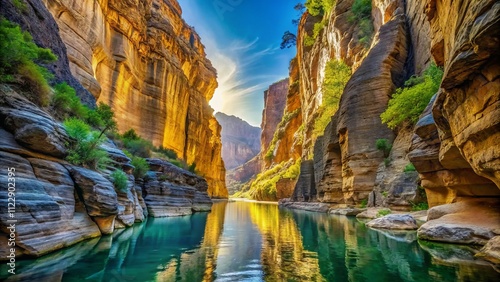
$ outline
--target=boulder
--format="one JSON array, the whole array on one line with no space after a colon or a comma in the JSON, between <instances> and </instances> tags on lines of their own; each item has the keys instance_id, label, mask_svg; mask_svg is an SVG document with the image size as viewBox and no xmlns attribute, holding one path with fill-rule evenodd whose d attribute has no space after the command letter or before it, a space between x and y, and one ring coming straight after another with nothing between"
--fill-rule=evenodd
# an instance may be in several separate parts
<instances>
[{"instance_id":1,"label":"boulder","mask_svg":"<svg viewBox=\"0 0 500 282\"><path fill-rule=\"evenodd\" d=\"M366 224L368 227L375 228L387 229L406 230L415 230L418 228L416 220L410 215L406 214L390 214L383 217L377 218L372 220Z\"/></svg>"},{"instance_id":2,"label":"boulder","mask_svg":"<svg viewBox=\"0 0 500 282\"><path fill-rule=\"evenodd\" d=\"M89 238L101 236L99 229L75 199L75 190L73 181L65 167L58 163L52 161L35 158L27 159L11 153L0 151L1 162L0 167L3 172L10 168L15 168L16 210L11 219L16 220L16 242L19 257L24 255L35 256L40 256L48 253L74 244ZM8 231L7 227L11 223L3 216L0 224L1 228L0 241L6 243ZM8 215L7 194L5 190L0 195L0 214ZM1 174L0 182L7 189L8 178L6 174ZM6 259L5 248L0 249L0 260Z\"/></svg>"},{"instance_id":3,"label":"boulder","mask_svg":"<svg viewBox=\"0 0 500 282\"><path fill-rule=\"evenodd\" d=\"M428 212L428 221L419 228L418 233L419 239L464 244L475 244L484 245L492 238L500 234L500 215L498 211L500 207L500 200L493 198L465 198L460 202L433 207Z\"/></svg>"},{"instance_id":4,"label":"boulder","mask_svg":"<svg viewBox=\"0 0 500 282\"><path fill-rule=\"evenodd\" d=\"M331 214L341 215L350 216L356 216L361 213L367 210L364 208L340 208L338 209L330 209L329 212Z\"/></svg>"},{"instance_id":5,"label":"boulder","mask_svg":"<svg viewBox=\"0 0 500 282\"><path fill-rule=\"evenodd\" d=\"M66 145L69 141L69 137L63 127L53 119L50 115L39 108L34 104L14 91L6 85L0 85L0 126L13 134L16 141L21 145L29 149L52 156L62 158L67 155Z\"/></svg>"},{"instance_id":6,"label":"boulder","mask_svg":"<svg viewBox=\"0 0 500 282\"><path fill-rule=\"evenodd\" d=\"M117 193L115 192L114 185L102 175L94 171L80 167L70 166L68 168L75 183L78 193L81 197L86 209L88 213L98 225L103 234L111 234L114 229L114 221L119 212L118 206Z\"/></svg>"}]
</instances>

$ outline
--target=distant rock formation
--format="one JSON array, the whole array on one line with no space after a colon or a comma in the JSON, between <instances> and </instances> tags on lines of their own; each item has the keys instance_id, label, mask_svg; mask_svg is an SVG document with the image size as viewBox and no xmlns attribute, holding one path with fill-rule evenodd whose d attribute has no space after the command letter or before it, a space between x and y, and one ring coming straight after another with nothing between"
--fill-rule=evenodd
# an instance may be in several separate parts
<instances>
[{"instance_id":1,"label":"distant rock formation","mask_svg":"<svg viewBox=\"0 0 500 282\"><path fill-rule=\"evenodd\" d=\"M222 128L221 134L222 146L222 156L226 169L230 170L239 166L245 163L257 155L260 151L260 138L261 132L260 128L252 126L245 121L235 116L230 116L220 112L217 112L215 116Z\"/></svg>"},{"instance_id":2,"label":"distant rock formation","mask_svg":"<svg viewBox=\"0 0 500 282\"><path fill-rule=\"evenodd\" d=\"M288 92L289 84L288 79L284 79L271 85L264 93L264 109L262 115L262 120L261 127L262 131L261 138L261 150L265 153L269 148L271 142L273 138L275 132L278 125L282 119L284 113L284 109L286 104L286 99Z\"/></svg>"}]
</instances>

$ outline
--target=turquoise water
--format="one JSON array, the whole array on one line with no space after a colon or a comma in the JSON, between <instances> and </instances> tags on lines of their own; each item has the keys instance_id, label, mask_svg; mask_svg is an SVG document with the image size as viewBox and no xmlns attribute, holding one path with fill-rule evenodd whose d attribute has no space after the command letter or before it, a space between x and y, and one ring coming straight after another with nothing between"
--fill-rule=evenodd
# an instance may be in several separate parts
<instances>
[{"instance_id":1,"label":"turquoise water","mask_svg":"<svg viewBox=\"0 0 500 282\"><path fill-rule=\"evenodd\" d=\"M214 204L212 213L201 213L186 217L149 219L146 223L136 225L132 228L117 231L114 235L86 241L71 247L34 260L24 260L17 263L17 275L6 276L6 266L1 266L0 280L5 281L220 281L475 281L500 281L500 275L490 265L472 258L473 248L458 246L417 242L415 232L394 233L371 230L354 218L282 209L272 204L236 202L222 202Z\"/></svg>"}]
</instances>

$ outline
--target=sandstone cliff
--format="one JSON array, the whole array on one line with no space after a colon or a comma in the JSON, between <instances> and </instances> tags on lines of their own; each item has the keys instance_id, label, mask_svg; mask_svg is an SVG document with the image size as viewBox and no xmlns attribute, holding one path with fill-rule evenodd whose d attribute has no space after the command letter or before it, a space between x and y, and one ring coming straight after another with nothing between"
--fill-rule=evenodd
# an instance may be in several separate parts
<instances>
[{"instance_id":1,"label":"sandstone cliff","mask_svg":"<svg viewBox=\"0 0 500 282\"><path fill-rule=\"evenodd\" d=\"M261 149L264 153L268 150L274 135L276 129L283 116L284 109L286 104L286 98L288 91L288 80L285 79L275 83L268 87L270 88L264 92L264 109L262 115L262 120L261 127L262 131L261 136Z\"/></svg>"},{"instance_id":2,"label":"sandstone cliff","mask_svg":"<svg viewBox=\"0 0 500 282\"><path fill-rule=\"evenodd\" d=\"M224 165L221 156L220 126L212 115L213 110L207 105L217 85L216 72L205 55L204 48L197 33L182 20L180 7L176 0L164 1L103 1L43 0L59 26L61 37L66 46L72 74L94 95L98 102L104 102L110 105L116 114L119 130L123 132L132 128L141 136L157 145L172 149L189 164L196 163L198 169L207 179L209 186L209 194L214 197L226 197Z\"/></svg>"},{"instance_id":3,"label":"sandstone cliff","mask_svg":"<svg viewBox=\"0 0 500 282\"><path fill-rule=\"evenodd\" d=\"M257 155L260 151L260 138L261 132L260 128L252 126L240 118L233 116L229 116L223 113L219 112L215 116L222 128L221 134L222 146L222 157L227 170L230 170L239 166L245 163Z\"/></svg>"},{"instance_id":4,"label":"sandstone cliff","mask_svg":"<svg viewBox=\"0 0 500 282\"><path fill-rule=\"evenodd\" d=\"M16 245L18 249L18 256L40 256L47 253L102 234L111 234L118 228L130 227L136 222L142 222L148 214L155 216L175 216L210 210L212 203L207 193L207 182L202 178L160 160L148 159L151 170L144 179L134 179L129 158L111 143L102 146L114 162L115 168L110 167L99 172L71 165L61 158L67 155L66 144L69 139L64 128L47 113L7 86L0 83L0 148L1 168L5 171L11 170L15 179L16 212L12 214L16 225ZM9 175L1 174L0 181L4 183L0 197L1 226L0 241L7 245L9 220L7 184ZM120 168L128 172L128 185L124 191L116 190L109 174L116 168ZM2 259L6 258L7 249L2 249Z\"/></svg>"}]
</instances>

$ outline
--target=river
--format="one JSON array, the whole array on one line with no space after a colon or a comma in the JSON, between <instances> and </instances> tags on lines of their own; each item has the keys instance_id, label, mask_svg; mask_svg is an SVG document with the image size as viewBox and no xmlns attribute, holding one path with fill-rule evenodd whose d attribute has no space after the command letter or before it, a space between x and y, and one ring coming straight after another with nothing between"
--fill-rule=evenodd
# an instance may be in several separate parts
<instances>
[{"instance_id":1,"label":"river","mask_svg":"<svg viewBox=\"0 0 500 282\"><path fill-rule=\"evenodd\" d=\"M146 222L127 229L118 230L112 235L86 241L37 259L17 261L17 275L6 277L7 266L1 265L0 281L135 281L301 281L499 281L500 276L491 266L483 262L471 260L472 248L463 246L418 242L415 232L383 232L370 229L354 218L283 209L274 204L239 202L219 202L214 204L212 212L195 214L191 216L171 218L149 218Z\"/></svg>"}]
</instances>

